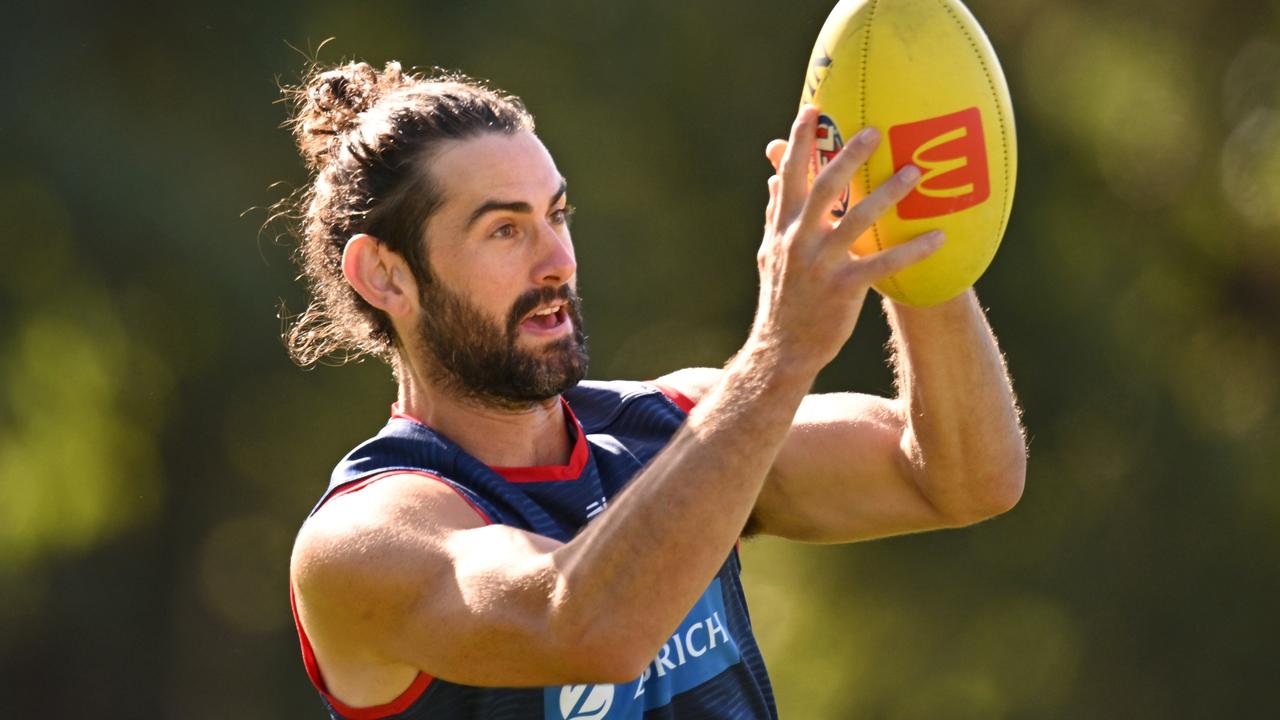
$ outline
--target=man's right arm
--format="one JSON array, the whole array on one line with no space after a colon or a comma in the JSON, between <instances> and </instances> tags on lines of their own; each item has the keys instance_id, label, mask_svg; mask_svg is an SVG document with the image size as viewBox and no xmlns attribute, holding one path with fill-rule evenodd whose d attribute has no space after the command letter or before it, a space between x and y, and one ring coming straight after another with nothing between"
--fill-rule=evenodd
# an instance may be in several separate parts
<instances>
[{"instance_id":1,"label":"man's right arm","mask_svg":"<svg viewBox=\"0 0 1280 720\"><path fill-rule=\"evenodd\" d=\"M709 396L658 458L601 514L568 544L504 525L489 525L445 483L413 473L390 476L330 501L303 527L293 557L293 580L301 617L334 694L349 698L363 691L343 692L342 679L372 673L393 678L391 684L402 690L413 673L386 671L395 667L419 669L446 680L476 686L534 686L592 682L621 683L639 676L724 562L746 522L773 454L812 378L765 377L768 358L743 355L736 380L719 398Z\"/></svg>"}]
</instances>

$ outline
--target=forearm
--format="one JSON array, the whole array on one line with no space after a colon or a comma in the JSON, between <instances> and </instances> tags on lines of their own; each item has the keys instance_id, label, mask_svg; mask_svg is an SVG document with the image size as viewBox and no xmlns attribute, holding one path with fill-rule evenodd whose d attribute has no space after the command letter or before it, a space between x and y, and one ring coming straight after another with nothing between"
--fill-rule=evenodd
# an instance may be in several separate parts
<instances>
[{"instance_id":1,"label":"forearm","mask_svg":"<svg viewBox=\"0 0 1280 720\"><path fill-rule=\"evenodd\" d=\"M796 409L812 381L812 373L780 367L773 349L757 346L739 353L718 385L699 404L672 442L630 485L613 505L578 536L557 551L565 613L594 619L591 624L580 629L584 641L633 648L641 663L650 660L707 586L737 541Z\"/></svg>"},{"instance_id":2,"label":"forearm","mask_svg":"<svg viewBox=\"0 0 1280 720\"><path fill-rule=\"evenodd\" d=\"M1025 469L1025 447L1016 403L1002 353L972 289L951 301L929 308L914 308L884 301L892 332L899 396L906 409L903 445L922 493L942 513L960 522L971 522L1006 510L1020 497Z\"/></svg>"}]
</instances>

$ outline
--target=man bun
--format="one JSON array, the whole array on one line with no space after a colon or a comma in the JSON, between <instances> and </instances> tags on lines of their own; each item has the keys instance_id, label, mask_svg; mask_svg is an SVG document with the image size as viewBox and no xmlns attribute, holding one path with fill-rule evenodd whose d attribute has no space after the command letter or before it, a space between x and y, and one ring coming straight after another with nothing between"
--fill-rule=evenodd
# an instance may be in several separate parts
<instances>
[{"instance_id":1,"label":"man bun","mask_svg":"<svg viewBox=\"0 0 1280 720\"><path fill-rule=\"evenodd\" d=\"M315 170L327 164L340 145L342 135L359 126L359 115L375 105L379 98L407 84L399 62L387 62L381 74L366 62L354 62L321 72L317 67L295 91L295 116L293 130L301 153L309 169Z\"/></svg>"},{"instance_id":2,"label":"man bun","mask_svg":"<svg viewBox=\"0 0 1280 720\"><path fill-rule=\"evenodd\" d=\"M311 298L300 315L286 317L285 342L291 357L302 366L328 360L339 363L367 356L379 357L398 369L397 337L391 319L361 298L342 275L342 256L347 241L356 234L369 234L406 261L422 293L433 281L426 255L425 227L442 202L442 189L430 166L440 144L492 133L509 135L534 129L533 119L519 99L455 72L438 71L430 76L403 72L398 62L388 62L381 73L365 62L350 62L329 68L310 65L299 85L282 88L294 111L285 126L291 129L310 175L308 183L276 206L277 217L288 219L299 242L295 256Z\"/></svg>"}]
</instances>

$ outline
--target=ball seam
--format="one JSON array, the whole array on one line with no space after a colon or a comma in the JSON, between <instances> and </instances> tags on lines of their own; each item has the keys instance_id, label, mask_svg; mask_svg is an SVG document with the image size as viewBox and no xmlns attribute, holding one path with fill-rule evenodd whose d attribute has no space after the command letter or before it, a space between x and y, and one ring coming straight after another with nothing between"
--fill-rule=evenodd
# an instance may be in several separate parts
<instances>
[{"instance_id":1,"label":"ball seam","mask_svg":"<svg viewBox=\"0 0 1280 720\"><path fill-rule=\"evenodd\" d=\"M868 87L867 80L869 65L869 53L871 38L871 30L874 22L879 0L872 0L868 13L868 19L865 27L862 53L860 106L861 112L861 128L867 127L868 121L867 103ZM862 166L863 185L862 194L864 200L871 192L870 165L869 161ZM886 276L885 280L904 301L909 303L907 294L897 281L895 275ZM879 230L879 220L872 223L871 229L877 252L883 252L884 246Z\"/></svg>"},{"instance_id":2,"label":"ball seam","mask_svg":"<svg viewBox=\"0 0 1280 720\"><path fill-rule=\"evenodd\" d=\"M1002 116L997 123L1001 133L1002 163L1004 174L1002 185L1002 219L999 231L996 235L989 250L993 253L1006 228L1010 211L1009 198L1010 186L1009 155L1007 132ZM993 77L974 39L963 22L956 15L946 0L938 0L940 4L956 24L968 42L987 80L993 104L1000 111L1001 107L1000 96L996 90Z\"/></svg>"}]
</instances>

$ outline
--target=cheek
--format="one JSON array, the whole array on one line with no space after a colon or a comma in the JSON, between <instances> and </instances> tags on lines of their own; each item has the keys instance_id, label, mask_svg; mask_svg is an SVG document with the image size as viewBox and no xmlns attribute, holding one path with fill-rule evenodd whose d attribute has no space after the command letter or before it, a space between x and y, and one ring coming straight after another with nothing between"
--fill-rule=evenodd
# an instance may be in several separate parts
<instances>
[{"instance_id":1,"label":"cheek","mask_svg":"<svg viewBox=\"0 0 1280 720\"><path fill-rule=\"evenodd\" d=\"M520 285L514 275L515 268L510 258L503 258L483 243L469 243L440 248L433 255L433 271L438 280L488 315L504 317Z\"/></svg>"},{"instance_id":2,"label":"cheek","mask_svg":"<svg viewBox=\"0 0 1280 720\"><path fill-rule=\"evenodd\" d=\"M478 263L472 268L463 284L463 291L469 301L487 316L496 321L505 324L513 306L526 285L515 263L509 262L492 262Z\"/></svg>"}]
</instances>

